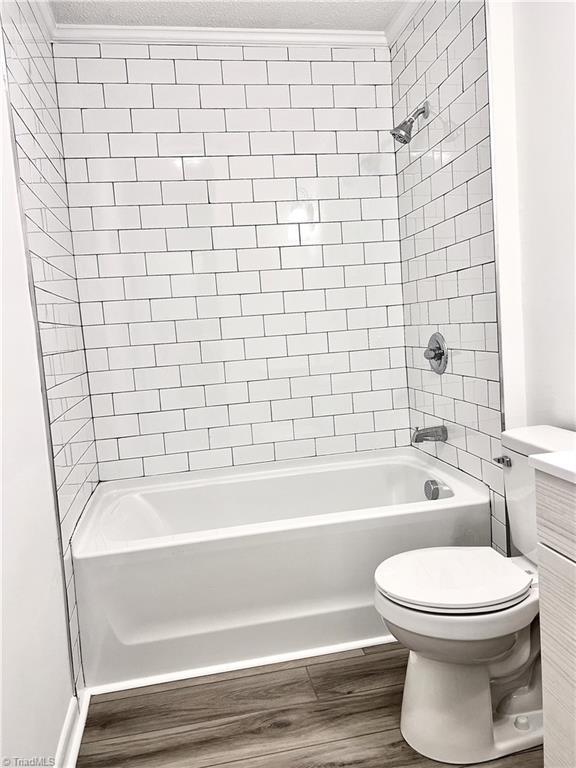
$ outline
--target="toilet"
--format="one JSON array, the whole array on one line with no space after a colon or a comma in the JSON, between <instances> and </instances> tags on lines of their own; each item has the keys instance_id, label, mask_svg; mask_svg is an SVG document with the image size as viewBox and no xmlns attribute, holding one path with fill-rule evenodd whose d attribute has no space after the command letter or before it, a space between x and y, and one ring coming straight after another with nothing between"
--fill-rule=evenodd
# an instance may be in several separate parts
<instances>
[{"instance_id":1,"label":"toilet","mask_svg":"<svg viewBox=\"0 0 576 768\"><path fill-rule=\"evenodd\" d=\"M413 550L391 557L380 564L375 573L375 606L391 633L410 651L401 711L401 731L404 738L417 752L437 761L462 764L486 761L542 744L542 692L540 654L536 516L534 471L527 462L530 455L562 450L574 450L574 433L546 425L510 430L502 434L506 496L512 548L519 556L505 557L489 547L448 547Z\"/></svg>"}]
</instances>

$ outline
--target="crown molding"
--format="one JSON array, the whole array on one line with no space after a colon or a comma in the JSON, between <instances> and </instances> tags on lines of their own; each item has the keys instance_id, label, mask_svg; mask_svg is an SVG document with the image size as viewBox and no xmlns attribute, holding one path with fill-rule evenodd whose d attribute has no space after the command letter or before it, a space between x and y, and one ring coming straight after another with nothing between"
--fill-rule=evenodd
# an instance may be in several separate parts
<instances>
[{"instance_id":1,"label":"crown molding","mask_svg":"<svg viewBox=\"0 0 576 768\"><path fill-rule=\"evenodd\" d=\"M409 22L416 12L423 4L422 0L407 0L399 4L399 9L391 21L387 26L386 32L390 47L394 44Z\"/></svg>"},{"instance_id":2,"label":"crown molding","mask_svg":"<svg viewBox=\"0 0 576 768\"><path fill-rule=\"evenodd\" d=\"M95 25L55 24L52 31L51 41L77 43L86 42L143 43L148 44L169 43L173 44L272 45L312 46L317 45L327 45L335 47L386 47L388 43L384 32L335 30L294 29L218 28Z\"/></svg>"},{"instance_id":3,"label":"crown molding","mask_svg":"<svg viewBox=\"0 0 576 768\"><path fill-rule=\"evenodd\" d=\"M38 22L43 29L44 35L48 41L52 41L54 37L57 25L50 3L46 0L37 0L31 3L33 10L38 11L35 15Z\"/></svg>"}]
</instances>

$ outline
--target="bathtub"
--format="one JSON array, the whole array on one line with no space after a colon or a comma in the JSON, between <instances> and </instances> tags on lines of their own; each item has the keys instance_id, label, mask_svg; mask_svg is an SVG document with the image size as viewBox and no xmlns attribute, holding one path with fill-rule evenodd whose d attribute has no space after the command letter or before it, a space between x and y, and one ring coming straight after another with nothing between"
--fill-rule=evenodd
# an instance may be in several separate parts
<instances>
[{"instance_id":1,"label":"bathtub","mask_svg":"<svg viewBox=\"0 0 576 768\"><path fill-rule=\"evenodd\" d=\"M414 448L401 448L346 455L101 483L91 499L71 542L86 684L91 687L125 687L217 671L382 642L388 634L373 606L373 574L380 561L408 549L444 545L489 545L489 493L483 484ZM423 484L434 478L444 487L443 498L427 501Z\"/></svg>"}]
</instances>

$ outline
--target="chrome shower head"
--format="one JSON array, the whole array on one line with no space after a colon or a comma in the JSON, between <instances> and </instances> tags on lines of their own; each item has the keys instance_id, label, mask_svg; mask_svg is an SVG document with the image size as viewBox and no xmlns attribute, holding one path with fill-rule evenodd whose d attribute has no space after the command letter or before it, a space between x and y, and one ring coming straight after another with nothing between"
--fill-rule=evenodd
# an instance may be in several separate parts
<instances>
[{"instance_id":1,"label":"chrome shower head","mask_svg":"<svg viewBox=\"0 0 576 768\"><path fill-rule=\"evenodd\" d=\"M414 124L418 117L423 116L426 120L429 116L430 112L429 102L426 101L422 106L418 108L407 118L398 125L393 128L390 132L394 139L401 144L407 144L411 141L412 135L412 129Z\"/></svg>"},{"instance_id":2,"label":"chrome shower head","mask_svg":"<svg viewBox=\"0 0 576 768\"><path fill-rule=\"evenodd\" d=\"M412 118L408 118L400 123L399 125L393 128L390 132L395 140L402 144L407 144L411 141L412 128L414 121Z\"/></svg>"}]
</instances>

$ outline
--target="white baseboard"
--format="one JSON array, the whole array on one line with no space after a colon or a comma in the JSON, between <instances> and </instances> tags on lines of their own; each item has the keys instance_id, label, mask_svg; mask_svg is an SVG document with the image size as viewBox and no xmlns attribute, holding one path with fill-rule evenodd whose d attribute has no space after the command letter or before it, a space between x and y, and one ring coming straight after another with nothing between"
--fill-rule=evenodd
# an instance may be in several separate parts
<instances>
[{"instance_id":1,"label":"white baseboard","mask_svg":"<svg viewBox=\"0 0 576 768\"><path fill-rule=\"evenodd\" d=\"M164 683L207 675L227 672L321 655L341 652L377 644L393 642L395 638L388 633L378 637L296 652L260 658L238 663L216 665L211 667L197 668L174 673L145 677L82 689L78 693L78 698L71 699L61 733L55 759L55 768L75 768L85 726L91 695Z\"/></svg>"},{"instance_id":2,"label":"white baseboard","mask_svg":"<svg viewBox=\"0 0 576 768\"><path fill-rule=\"evenodd\" d=\"M55 757L55 768L75 768L86 720L90 698L90 693L86 690L78 691L78 697L73 697L70 701L60 736Z\"/></svg>"}]
</instances>

